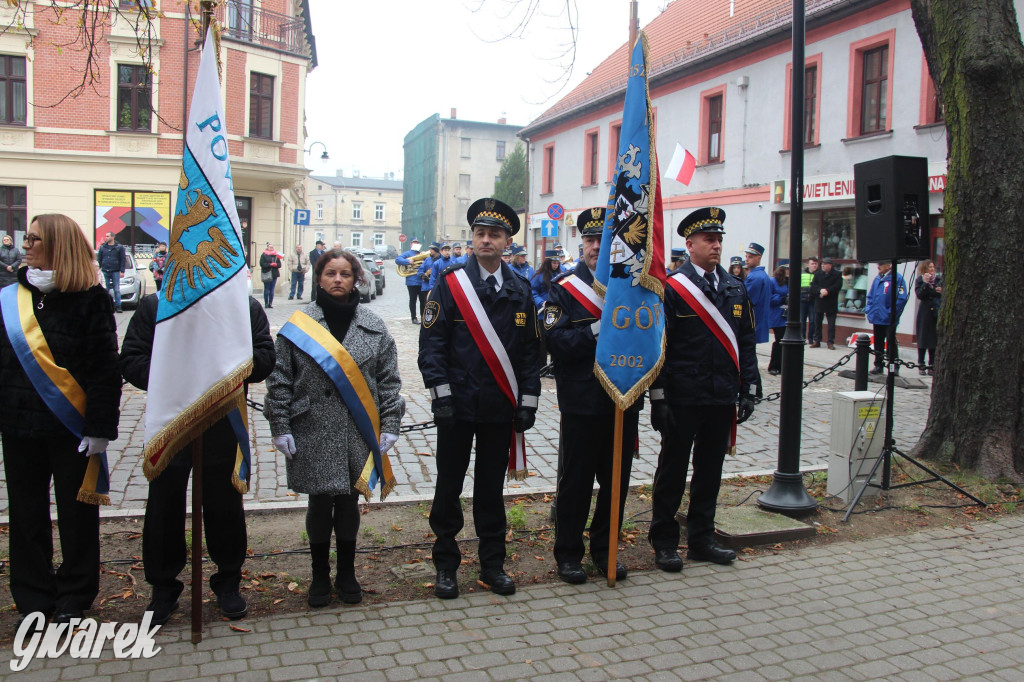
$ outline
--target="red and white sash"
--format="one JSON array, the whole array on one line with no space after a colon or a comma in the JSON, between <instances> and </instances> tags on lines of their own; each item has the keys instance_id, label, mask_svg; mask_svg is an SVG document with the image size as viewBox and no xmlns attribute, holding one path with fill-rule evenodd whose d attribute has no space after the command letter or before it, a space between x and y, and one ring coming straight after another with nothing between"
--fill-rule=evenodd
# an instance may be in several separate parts
<instances>
[{"instance_id":1,"label":"red and white sash","mask_svg":"<svg viewBox=\"0 0 1024 682\"><path fill-rule=\"evenodd\" d=\"M672 289L685 301L723 346L733 361L739 375L740 367L738 353L738 343L735 333L727 321L699 287L681 273L676 273L667 280ZM736 415L734 411L730 440L730 454L735 454L736 438Z\"/></svg>"},{"instance_id":2,"label":"red and white sash","mask_svg":"<svg viewBox=\"0 0 1024 682\"><path fill-rule=\"evenodd\" d=\"M466 323L471 335L490 369L499 388L511 402L514 412L518 405L518 384L507 352L490 321L476 292L463 267L448 274L446 280L454 300ZM508 477L522 480L527 476L524 433L518 433L513 429L508 470Z\"/></svg>"},{"instance_id":3,"label":"red and white sash","mask_svg":"<svg viewBox=\"0 0 1024 682\"><path fill-rule=\"evenodd\" d=\"M558 281L566 290L577 301L597 319L600 320L602 315L604 304L604 299L599 296L588 284L574 274L570 274Z\"/></svg>"}]
</instances>

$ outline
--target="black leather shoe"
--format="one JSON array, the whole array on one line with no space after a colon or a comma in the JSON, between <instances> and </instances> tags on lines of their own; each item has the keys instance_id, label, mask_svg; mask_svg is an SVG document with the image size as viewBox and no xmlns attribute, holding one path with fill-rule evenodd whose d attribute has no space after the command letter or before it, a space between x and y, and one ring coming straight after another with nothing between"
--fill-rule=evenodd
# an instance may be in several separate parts
<instances>
[{"instance_id":1,"label":"black leather shoe","mask_svg":"<svg viewBox=\"0 0 1024 682\"><path fill-rule=\"evenodd\" d=\"M234 620L242 618L247 615L248 607L246 600L242 597L238 591L220 594L217 595L218 603L224 617Z\"/></svg>"},{"instance_id":2,"label":"black leather shoe","mask_svg":"<svg viewBox=\"0 0 1024 682\"><path fill-rule=\"evenodd\" d=\"M608 558L607 556L592 556L591 558L595 566L602 576L607 576ZM628 576L628 572L624 565L616 561L616 580L623 580Z\"/></svg>"},{"instance_id":3,"label":"black leather shoe","mask_svg":"<svg viewBox=\"0 0 1024 682\"><path fill-rule=\"evenodd\" d=\"M732 563L737 556L733 550L723 548L712 541L689 547L687 557L692 560L705 561L718 564L726 565Z\"/></svg>"},{"instance_id":4,"label":"black leather shoe","mask_svg":"<svg viewBox=\"0 0 1024 682\"><path fill-rule=\"evenodd\" d=\"M173 612L177 610L179 606L178 600L170 601L158 601L154 600L147 606L146 611L152 612L151 624L156 625L163 625L167 623Z\"/></svg>"},{"instance_id":5,"label":"black leather shoe","mask_svg":"<svg viewBox=\"0 0 1024 682\"><path fill-rule=\"evenodd\" d=\"M72 619L83 619L83 612L81 609L67 608L58 609L50 622L61 624L62 623L70 623Z\"/></svg>"},{"instance_id":6,"label":"black leather shoe","mask_svg":"<svg viewBox=\"0 0 1024 682\"><path fill-rule=\"evenodd\" d=\"M655 555L655 562L657 567L661 570L667 572L680 572L683 568L683 562L677 551L673 549L657 549Z\"/></svg>"},{"instance_id":7,"label":"black leather shoe","mask_svg":"<svg viewBox=\"0 0 1024 682\"><path fill-rule=\"evenodd\" d=\"M565 582L571 584L581 584L587 581L587 577L580 562L563 562L558 564L557 573L560 579Z\"/></svg>"},{"instance_id":8,"label":"black leather shoe","mask_svg":"<svg viewBox=\"0 0 1024 682\"><path fill-rule=\"evenodd\" d=\"M441 599L453 599L459 596L459 592L455 570L441 569L437 573L434 590L436 596Z\"/></svg>"},{"instance_id":9,"label":"black leather shoe","mask_svg":"<svg viewBox=\"0 0 1024 682\"><path fill-rule=\"evenodd\" d=\"M869 370L869 374L874 375L878 375L883 373L885 368L876 366Z\"/></svg>"},{"instance_id":10,"label":"black leather shoe","mask_svg":"<svg viewBox=\"0 0 1024 682\"><path fill-rule=\"evenodd\" d=\"M514 581L506 573L503 568L498 568L494 569L482 569L478 582L481 586L499 595L511 595L515 593L516 589Z\"/></svg>"}]
</instances>

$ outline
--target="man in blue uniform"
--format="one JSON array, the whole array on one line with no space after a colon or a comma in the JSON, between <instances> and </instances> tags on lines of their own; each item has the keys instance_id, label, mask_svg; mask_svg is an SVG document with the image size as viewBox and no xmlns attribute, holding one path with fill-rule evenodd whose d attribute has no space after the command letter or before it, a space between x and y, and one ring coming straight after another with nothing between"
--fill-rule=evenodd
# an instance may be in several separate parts
<instances>
[{"instance_id":1,"label":"man in blue uniform","mask_svg":"<svg viewBox=\"0 0 1024 682\"><path fill-rule=\"evenodd\" d=\"M688 558L726 564L736 559L734 551L722 548L714 541L714 519L725 454L733 440L735 424L744 422L753 412L757 373L753 315L745 287L720 266L725 210L713 207L696 210L681 221L676 231L685 238L691 260L669 279L665 290L666 352L664 368L650 390L652 425L662 434L662 447L654 480L653 497L653 516L648 538L655 551L655 564L664 571L679 572L684 564L677 552L681 530L675 516L682 498L692 450L693 472L687 518Z\"/></svg>"},{"instance_id":2,"label":"man in blue uniform","mask_svg":"<svg viewBox=\"0 0 1024 682\"><path fill-rule=\"evenodd\" d=\"M667 271L670 274L682 266L686 261L688 257L685 248L671 248L671 261Z\"/></svg>"},{"instance_id":3,"label":"man in blue uniform","mask_svg":"<svg viewBox=\"0 0 1024 682\"><path fill-rule=\"evenodd\" d=\"M419 324L419 320L417 316L417 303L420 299L421 281L418 273L413 274L405 277L409 300L409 308L412 324ZM420 242L414 238L410 244L410 249L395 258L396 265L402 265L409 266L414 264L412 260L415 256L419 255L420 249ZM422 303L419 311L422 313ZM313 286L314 293L317 287Z\"/></svg>"},{"instance_id":4,"label":"man in blue uniform","mask_svg":"<svg viewBox=\"0 0 1024 682\"><path fill-rule=\"evenodd\" d=\"M442 243L440 251L440 257L434 260L431 266L429 286L431 290L435 286L443 271L457 262L451 257L451 245L447 243Z\"/></svg>"},{"instance_id":5,"label":"man in blue uniform","mask_svg":"<svg viewBox=\"0 0 1024 682\"><path fill-rule=\"evenodd\" d=\"M534 268L527 263L527 252L525 248L521 246L515 246L512 251L513 258L510 268L517 274L528 282L530 281L534 274Z\"/></svg>"},{"instance_id":6,"label":"man in blue uniform","mask_svg":"<svg viewBox=\"0 0 1024 682\"><path fill-rule=\"evenodd\" d=\"M462 256L462 242L453 242L452 245L451 257L454 263L461 262Z\"/></svg>"},{"instance_id":7,"label":"man in blue uniform","mask_svg":"<svg viewBox=\"0 0 1024 682\"><path fill-rule=\"evenodd\" d=\"M885 359L885 346L890 325L897 324L908 299L908 290L903 277L898 273L893 273L890 263L878 263L878 274L872 283L866 299L866 315L868 322L873 325L875 356L871 374L880 374L884 371ZM891 302L891 288L894 274L895 274L897 286L897 308L895 316L892 315ZM894 338L894 357L898 358L898 344Z\"/></svg>"},{"instance_id":8,"label":"man in blue uniform","mask_svg":"<svg viewBox=\"0 0 1024 682\"><path fill-rule=\"evenodd\" d=\"M601 324L601 302L592 288L606 209L598 207L581 211L577 217L577 226L583 239L584 257L572 270L557 277L552 283L542 318L547 348L553 358L558 401L561 418L562 469L558 477L557 504L555 508L556 536L554 551L558 575L563 581L574 584L585 582L586 576L581 564L584 553L583 531L586 527L595 477L600 487L590 530L590 556L600 572L606 575L609 559L611 488L616 484L620 487L619 516L620 527L629 483L633 448L637 438L639 414L644 400L637 400L623 415L621 476L618 481L612 481L612 467L615 406L594 375L595 352ZM616 564L616 579L626 578L626 567Z\"/></svg>"},{"instance_id":9,"label":"man in blue uniform","mask_svg":"<svg viewBox=\"0 0 1024 682\"><path fill-rule=\"evenodd\" d=\"M424 309L431 288L430 275L433 262L440 257L440 250L441 244L435 241L430 244L429 249L429 254L417 270L417 274L421 281L420 300L421 314Z\"/></svg>"},{"instance_id":10,"label":"man in blue uniform","mask_svg":"<svg viewBox=\"0 0 1024 682\"><path fill-rule=\"evenodd\" d=\"M525 448L521 434L533 427L540 390L539 367L539 329L528 285L501 261L502 252L520 225L515 212L501 201L489 198L475 201L468 210L475 254L462 264L456 264L446 269L429 295L420 330L419 368L432 399L432 409L437 430L437 479L429 521L436 538L432 552L437 575L434 594L443 599L458 597L457 570L462 560L456 537L464 525L460 497L475 438L475 461L473 495L474 525L479 541L480 583L496 594L513 595L516 583L504 572L506 520L502 493L506 474L517 478L526 476Z\"/></svg>"}]
</instances>

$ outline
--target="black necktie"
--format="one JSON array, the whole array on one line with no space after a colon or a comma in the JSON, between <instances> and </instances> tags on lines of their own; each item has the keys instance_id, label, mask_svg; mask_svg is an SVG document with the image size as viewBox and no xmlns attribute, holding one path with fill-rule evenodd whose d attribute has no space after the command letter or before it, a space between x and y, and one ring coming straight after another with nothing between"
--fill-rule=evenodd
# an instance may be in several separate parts
<instances>
[{"instance_id":1,"label":"black necktie","mask_svg":"<svg viewBox=\"0 0 1024 682\"><path fill-rule=\"evenodd\" d=\"M710 287L712 298L714 298L716 293L716 282L714 274L709 271L704 273L704 278L708 283Z\"/></svg>"},{"instance_id":2,"label":"black necktie","mask_svg":"<svg viewBox=\"0 0 1024 682\"><path fill-rule=\"evenodd\" d=\"M493 301L496 293L497 281L494 275L489 275L485 281L488 287L488 295L489 299Z\"/></svg>"}]
</instances>

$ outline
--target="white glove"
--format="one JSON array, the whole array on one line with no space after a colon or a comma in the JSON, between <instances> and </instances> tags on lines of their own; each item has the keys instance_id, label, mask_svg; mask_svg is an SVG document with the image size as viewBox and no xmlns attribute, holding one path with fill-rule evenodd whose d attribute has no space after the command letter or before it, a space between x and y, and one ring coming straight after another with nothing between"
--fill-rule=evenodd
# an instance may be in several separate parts
<instances>
[{"instance_id":1,"label":"white glove","mask_svg":"<svg viewBox=\"0 0 1024 682\"><path fill-rule=\"evenodd\" d=\"M291 460L296 451L295 441L291 433L273 437L273 442L276 449L284 454L285 454L287 460Z\"/></svg>"},{"instance_id":2,"label":"white glove","mask_svg":"<svg viewBox=\"0 0 1024 682\"><path fill-rule=\"evenodd\" d=\"M597 320L589 326L594 336L597 337L600 332L601 321Z\"/></svg>"},{"instance_id":3,"label":"white glove","mask_svg":"<svg viewBox=\"0 0 1024 682\"><path fill-rule=\"evenodd\" d=\"M106 452L110 439L85 436L78 447L78 452L83 453L88 457L94 454L98 454Z\"/></svg>"},{"instance_id":4,"label":"white glove","mask_svg":"<svg viewBox=\"0 0 1024 682\"><path fill-rule=\"evenodd\" d=\"M380 452L383 454L397 443L398 436L393 434L383 433L382 432L380 440Z\"/></svg>"}]
</instances>

